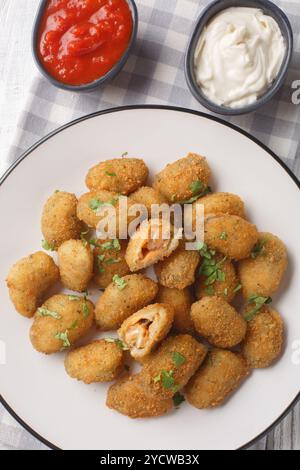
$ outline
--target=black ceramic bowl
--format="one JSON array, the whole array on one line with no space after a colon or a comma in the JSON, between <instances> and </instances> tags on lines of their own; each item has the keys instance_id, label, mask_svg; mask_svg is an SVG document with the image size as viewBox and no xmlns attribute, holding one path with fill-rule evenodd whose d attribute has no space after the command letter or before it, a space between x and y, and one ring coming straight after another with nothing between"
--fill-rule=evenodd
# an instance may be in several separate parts
<instances>
[{"instance_id":1,"label":"black ceramic bowl","mask_svg":"<svg viewBox=\"0 0 300 470\"><path fill-rule=\"evenodd\" d=\"M282 10L269 0L217 0L210 4L201 14L197 22L188 47L186 55L185 68L186 77L189 88L195 98L204 106L208 109L216 113L224 115L239 115L253 112L266 103L275 95L284 83L293 52L293 32L289 20ZM278 75L272 84L264 94L253 104L238 108L231 108L215 104L206 97L197 83L194 68L194 54L201 33L206 24L217 14L224 9L237 6L242 7L246 7L259 8L266 14L274 18L277 22L280 28L286 44L286 55Z\"/></svg>"},{"instance_id":2,"label":"black ceramic bowl","mask_svg":"<svg viewBox=\"0 0 300 470\"><path fill-rule=\"evenodd\" d=\"M37 13L34 24L32 39L32 49L35 62L40 72L54 85L62 89L76 92L85 91L90 91L114 78L121 70L124 66L133 47L136 38L138 27L138 11L134 0L126 0L131 11L133 22L133 29L131 38L127 48L120 60L103 76L96 80L90 83L76 86L65 84L57 80L49 74L49 73L43 66L39 59L37 51L38 43L38 36L40 23L46 4L48 0L41 0Z\"/></svg>"}]
</instances>

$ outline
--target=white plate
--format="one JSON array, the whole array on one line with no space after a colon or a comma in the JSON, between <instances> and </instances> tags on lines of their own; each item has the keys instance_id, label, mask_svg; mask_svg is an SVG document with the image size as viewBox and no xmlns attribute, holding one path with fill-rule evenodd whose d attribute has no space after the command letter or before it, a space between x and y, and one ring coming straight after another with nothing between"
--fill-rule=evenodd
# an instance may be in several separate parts
<instances>
[{"instance_id":1,"label":"white plate","mask_svg":"<svg viewBox=\"0 0 300 470\"><path fill-rule=\"evenodd\" d=\"M297 184L271 153L249 137L230 126L208 116L176 109L151 107L138 107L111 111L82 119L65 127L44 140L28 152L3 179L0 189L1 237L0 250L0 296L1 300L0 339L6 345L6 364L0 366L1 374L0 384L3 400L30 431L49 445L67 449L237 449L253 440L279 419L295 400L299 392L299 366L293 363L293 347L300 338L300 299L299 295L300 277L300 221L299 217L300 193ZM133 421L105 407L106 385L85 385L69 378L64 371L62 353L47 358L33 350L27 336L31 321L17 314L9 300L4 280L11 265L20 258L41 248L40 217L43 202L56 188L81 194L85 192L84 179L88 168L102 160L119 156L125 152L145 159L153 174L167 163L185 155L189 150L207 156L214 175L214 189L238 193L246 202L249 216L261 230L274 232L287 243L290 259L290 268L284 285L274 303L284 317L287 328L286 348L282 359L273 367L266 370L255 371L226 405L212 411L200 411L185 404L177 411L159 419Z\"/></svg>"}]
</instances>

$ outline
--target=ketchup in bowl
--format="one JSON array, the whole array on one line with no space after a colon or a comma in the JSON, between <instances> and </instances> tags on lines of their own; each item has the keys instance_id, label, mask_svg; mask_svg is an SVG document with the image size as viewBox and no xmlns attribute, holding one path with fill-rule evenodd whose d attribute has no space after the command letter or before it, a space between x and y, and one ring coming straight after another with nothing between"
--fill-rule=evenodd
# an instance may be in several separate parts
<instances>
[{"instance_id":1,"label":"ketchup in bowl","mask_svg":"<svg viewBox=\"0 0 300 470\"><path fill-rule=\"evenodd\" d=\"M133 30L133 19L127 0L48 0L41 19L38 35L37 50L39 61L47 72L58 81L68 85L78 86L90 83L102 77L114 67L119 61L129 45Z\"/></svg>"}]
</instances>

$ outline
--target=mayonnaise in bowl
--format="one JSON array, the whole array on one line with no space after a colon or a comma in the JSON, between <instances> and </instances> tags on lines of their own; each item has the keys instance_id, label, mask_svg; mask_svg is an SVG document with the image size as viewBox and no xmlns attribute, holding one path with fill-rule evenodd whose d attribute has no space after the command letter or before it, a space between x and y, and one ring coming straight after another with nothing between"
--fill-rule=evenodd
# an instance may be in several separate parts
<instances>
[{"instance_id":1,"label":"mayonnaise in bowl","mask_svg":"<svg viewBox=\"0 0 300 470\"><path fill-rule=\"evenodd\" d=\"M272 17L265 14L260 9L245 7L230 7L217 14L206 26L200 36L194 53L194 70L197 83L206 97L215 104L231 108L239 108L253 104L265 93L275 80L279 73L286 54L286 44L278 23Z\"/></svg>"}]
</instances>

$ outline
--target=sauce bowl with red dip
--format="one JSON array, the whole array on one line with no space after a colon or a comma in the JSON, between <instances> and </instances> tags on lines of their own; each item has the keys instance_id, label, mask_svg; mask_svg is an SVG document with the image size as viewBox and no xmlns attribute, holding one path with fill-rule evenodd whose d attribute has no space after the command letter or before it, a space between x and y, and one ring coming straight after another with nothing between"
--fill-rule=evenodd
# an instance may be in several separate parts
<instances>
[{"instance_id":1,"label":"sauce bowl with red dip","mask_svg":"<svg viewBox=\"0 0 300 470\"><path fill-rule=\"evenodd\" d=\"M33 54L37 65L41 73L54 85L65 90L76 91L89 91L110 80L116 76L124 66L128 58L137 34L138 20L137 8L133 0L42 0L40 4L35 22L33 34Z\"/></svg>"}]
</instances>

